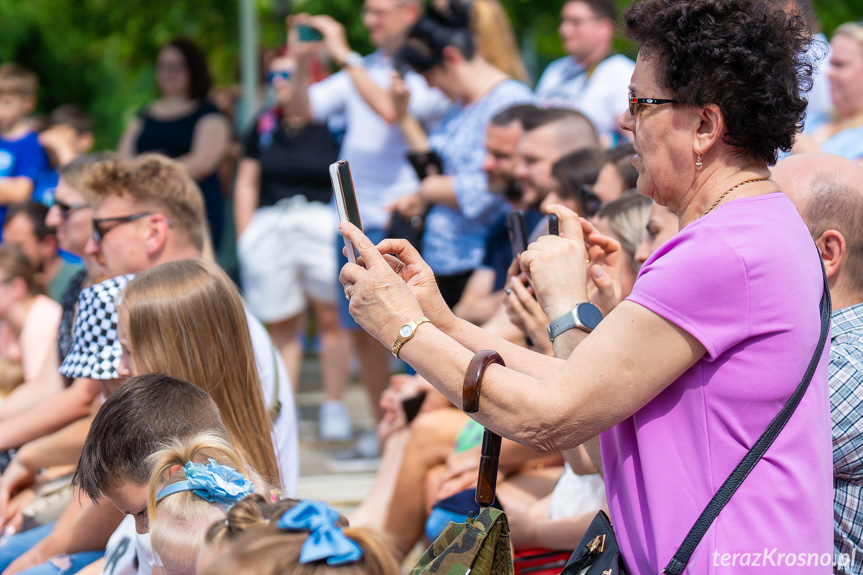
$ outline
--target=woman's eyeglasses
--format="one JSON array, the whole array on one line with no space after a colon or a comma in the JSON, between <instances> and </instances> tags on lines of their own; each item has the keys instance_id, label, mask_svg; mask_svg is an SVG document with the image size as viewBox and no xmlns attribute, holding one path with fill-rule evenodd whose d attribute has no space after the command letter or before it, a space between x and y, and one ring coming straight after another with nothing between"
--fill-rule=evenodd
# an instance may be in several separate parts
<instances>
[{"instance_id":1,"label":"woman's eyeglasses","mask_svg":"<svg viewBox=\"0 0 863 575\"><path fill-rule=\"evenodd\" d=\"M72 211L88 208L91 206L85 202L71 204L55 199L52 205L58 209L61 217L64 221L68 219Z\"/></svg>"},{"instance_id":2,"label":"woman's eyeglasses","mask_svg":"<svg viewBox=\"0 0 863 575\"><path fill-rule=\"evenodd\" d=\"M268 73L267 78L268 83L273 84L274 80L278 79L284 81L290 80L293 72L286 70L281 70L277 71L272 71Z\"/></svg>"},{"instance_id":3,"label":"woman's eyeglasses","mask_svg":"<svg viewBox=\"0 0 863 575\"><path fill-rule=\"evenodd\" d=\"M672 103L678 103L678 100L668 99L646 98L637 98L634 92L630 91L628 92L629 100L629 110L631 115L636 116L638 112L638 105L658 105Z\"/></svg>"}]
</instances>

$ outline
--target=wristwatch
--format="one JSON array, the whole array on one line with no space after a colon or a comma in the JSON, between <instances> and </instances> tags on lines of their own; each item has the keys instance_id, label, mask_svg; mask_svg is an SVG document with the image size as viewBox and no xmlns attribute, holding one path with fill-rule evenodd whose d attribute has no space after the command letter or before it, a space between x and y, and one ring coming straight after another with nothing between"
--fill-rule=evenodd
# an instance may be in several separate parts
<instances>
[{"instance_id":1,"label":"wristwatch","mask_svg":"<svg viewBox=\"0 0 863 575\"><path fill-rule=\"evenodd\" d=\"M343 66L344 68L351 67L359 67L363 66L363 57L358 53L354 51L350 51L345 57Z\"/></svg>"},{"instance_id":2,"label":"wristwatch","mask_svg":"<svg viewBox=\"0 0 863 575\"><path fill-rule=\"evenodd\" d=\"M430 321L428 318L423 316L404 324L399 330L399 334L391 348L393 355L397 358L399 357L399 353L402 346L414 336L419 325Z\"/></svg>"},{"instance_id":3,"label":"wristwatch","mask_svg":"<svg viewBox=\"0 0 863 575\"><path fill-rule=\"evenodd\" d=\"M550 341L554 342L554 339L567 330L574 328L578 328L590 333L600 322L603 318L602 314L596 306L588 302L585 302L578 305L570 311L551 322L547 327L547 331Z\"/></svg>"}]
</instances>

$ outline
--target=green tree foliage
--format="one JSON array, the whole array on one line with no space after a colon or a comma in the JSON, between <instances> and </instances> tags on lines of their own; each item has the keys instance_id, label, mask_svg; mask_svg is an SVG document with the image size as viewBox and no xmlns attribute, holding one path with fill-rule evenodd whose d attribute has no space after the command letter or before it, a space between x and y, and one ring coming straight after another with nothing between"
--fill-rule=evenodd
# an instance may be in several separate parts
<instances>
[{"instance_id":1,"label":"green tree foliage","mask_svg":"<svg viewBox=\"0 0 863 575\"><path fill-rule=\"evenodd\" d=\"M62 103L75 103L89 112L95 120L98 148L113 148L126 122L147 102L156 97L154 60L159 47L175 36L182 35L194 38L206 50L217 83L224 85L236 83L238 75L238 0L31 0L0 0L0 61L16 60L37 72L41 80L39 110L45 114ZM328 13L345 23L353 46L362 53L371 50L362 25L362 0L255 0L260 12L262 46L276 46L284 40L284 17L291 12ZM561 0L502 0L508 11L530 67L539 71L549 61L562 55L557 29ZM822 25L828 33L842 22L860 19L863 14L863 0L818 0L816 5ZM632 55L633 46L619 41L617 48ZM627 1L617 0L622 8Z\"/></svg>"}]
</instances>

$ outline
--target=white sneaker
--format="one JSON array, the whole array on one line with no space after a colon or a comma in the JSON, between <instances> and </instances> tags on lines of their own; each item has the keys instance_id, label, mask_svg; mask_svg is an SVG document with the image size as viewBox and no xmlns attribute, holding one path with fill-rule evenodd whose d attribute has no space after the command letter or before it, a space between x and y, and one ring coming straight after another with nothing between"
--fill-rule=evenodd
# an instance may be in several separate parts
<instances>
[{"instance_id":1,"label":"white sneaker","mask_svg":"<svg viewBox=\"0 0 863 575\"><path fill-rule=\"evenodd\" d=\"M351 473L374 472L379 468L381 460L380 448L375 430L371 429L361 433L354 445L347 449L336 452L325 463L328 470L334 473Z\"/></svg>"},{"instance_id":2,"label":"white sneaker","mask_svg":"<svg viewBox=\"0 0 863 575\"><path fill-rule=\"evenodd\" d=\"M319 415L319 435L321 440L328 441L346 441L352 439L352 426L349 414L345 405L342 401L334 400L336 401L326 401L320 406Z\"/></svg>"}]
</instances>

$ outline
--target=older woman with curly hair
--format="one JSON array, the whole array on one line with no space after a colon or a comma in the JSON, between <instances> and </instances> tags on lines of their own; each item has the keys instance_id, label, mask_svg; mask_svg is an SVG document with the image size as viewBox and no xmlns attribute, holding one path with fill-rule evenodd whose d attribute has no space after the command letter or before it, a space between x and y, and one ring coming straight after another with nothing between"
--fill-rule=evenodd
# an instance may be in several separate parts
<instances>
[{"instance_id":1,"label":"older woman with curly hair","mask_svg":"<svg viewBox=\"0 0 863 575\"><path fill-rule=\"evenodd\" d=\"M793 205L768 176L779 149L790 150L807 105L799 87L807 85L812 71L803 54L809 40L805 23L760 0L644 0L631 5L623 16L630 36L642 44L630 85L629 109L620 116L620 126L633 134L639 191L677 214L680 231L644 262L631 294L597 325L585 325L586 281L617 255L614 245L590 246L588 270L582 228L572 212L552 206L560 218L561 236L543 236L521 256L521 268L533 282L539 302L550 319L576 315L575 329L552 331L556 360L514 347L453 316L442 302L430 270L411 247L392 239L375 247L354 227L342 223L341 230L361 248L363 266L348 264L341 274L355 319L386 346L395 345L401 357L457 405L461 405L463 376L476 350L498 350L507 367L492 365L485 373L476 420L495 432L541 450L562 450L601 439L601 465L606 479L609 509L626 567L634 573L656 573L666 566L712 497L794 394L811 360L818 364L810 384L787 424L706 532L689 561L689 573L735 572L741 563L772 573L788 573L788 559L811 568L832 557L832 498L831 441L826 348L818 358L820 312L824 286L817 250Z\"/></svg>"}]
</instances>

